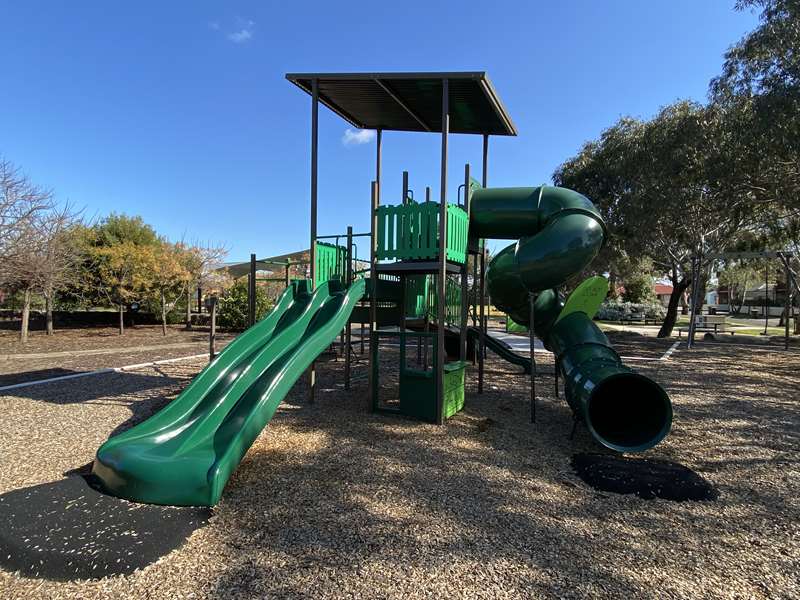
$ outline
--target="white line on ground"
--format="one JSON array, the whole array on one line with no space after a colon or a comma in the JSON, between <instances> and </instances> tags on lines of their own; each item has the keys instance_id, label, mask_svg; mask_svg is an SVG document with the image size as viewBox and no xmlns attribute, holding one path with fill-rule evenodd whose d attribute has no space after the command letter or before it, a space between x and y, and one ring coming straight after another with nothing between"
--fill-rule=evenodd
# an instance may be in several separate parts
<instances>
[{"instance_id":1,"label":"white line on ground","mask_svg":"<svg viewBox=\"0 0 800 600\"><path fill-rule=\"evenodd\" d=\"M681 342L680 341L676 341L658 360L664 361L669 359L673 352L677 349Z\"/></svg>"},{"instance_id":2,"label":"white line on ground","mask_svg":"<svg viewBox=\"0 0 800 600\"><path fill-rule=\"evenodd\" d=\"M61 376L45 379L31 381L0 387L0 392L15 389L84 377L115 372L122 372L152 366L172 363L209 356L205 353L181 357L136 364L113 368L105 368L92 371Z\"/></svg>"}]
</instances>

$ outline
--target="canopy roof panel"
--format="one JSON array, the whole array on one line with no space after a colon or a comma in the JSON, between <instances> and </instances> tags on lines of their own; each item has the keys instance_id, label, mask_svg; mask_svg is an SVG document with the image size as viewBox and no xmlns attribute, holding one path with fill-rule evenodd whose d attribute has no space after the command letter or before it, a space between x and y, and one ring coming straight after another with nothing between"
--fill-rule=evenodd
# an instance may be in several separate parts
<instances>
[{"instance_id":1,"label":"canopy roof panel","mask_svg":"<svg viewBox=\"0 0 800 600\"><path fill-rule=\"evenodd\" d=\"M444 79L449 81L450 132L455 133L515 136L517 131L485 72L445 72L423 73L291 73L286 75L287 79L308 93L312 94L312 80L317 80L320 101L356 128L424 132L442 132L442 88Z\"/></svg>"}]
</instances>

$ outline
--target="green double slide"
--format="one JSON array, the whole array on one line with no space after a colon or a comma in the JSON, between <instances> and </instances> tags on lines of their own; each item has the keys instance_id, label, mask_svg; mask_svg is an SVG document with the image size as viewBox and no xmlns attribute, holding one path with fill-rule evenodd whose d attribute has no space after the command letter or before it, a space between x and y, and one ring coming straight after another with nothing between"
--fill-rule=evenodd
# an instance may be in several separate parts
<instances>
[{"instance_id":1,"label":"green double slide","mask_svg":"<svg viewBox=\"0 0 800 600\"><path fill-rule=\"evenodd\" d=\"M99 448L92 471L102 488L113 495L140 502L168 505L200 506L217 504L228 479L295 382L346 326L354 305L364 296L365 286L363 279L358 279L346 289L336 280L325 282L312 291L310 281L295 281L280 297L270 314L232 341L190 384L175 400L149 419L110 439Z\"/></svg>"}]
</instances>

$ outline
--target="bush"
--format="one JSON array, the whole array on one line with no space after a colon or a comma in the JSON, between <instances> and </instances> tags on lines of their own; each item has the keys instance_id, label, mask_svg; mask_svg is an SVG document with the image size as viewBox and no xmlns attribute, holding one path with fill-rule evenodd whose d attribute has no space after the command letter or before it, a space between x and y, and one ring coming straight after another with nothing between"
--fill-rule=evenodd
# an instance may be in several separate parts
<instances>
[{"instance_id":1,"label":"bush","mask_svg":"<svg viewBox=\"0 0 800 600\"><path fill-rule=\"evenodd\" d=\"M644 314L645 318L658 319L663 319L666 314L666 308L659 302L647 302L639 303L625 302L617 300L607 300L603 302L597 314L597 319L607 321L620 321L634 313Z\"/></svg>"},{"instance_id":2,"label":"bush","mask_svg":"<svg viewBox=\"0 0 800 600\"><path fill-rule=\"evenodd\" d=\"M217 316L218 324L222 327L236 329L245 329L248 325L248 286L246 280L239 280L220 297ZM271 309L271 303L264 288L256 286L256 320L260 320Z\"/></svg>"}]
</instances>

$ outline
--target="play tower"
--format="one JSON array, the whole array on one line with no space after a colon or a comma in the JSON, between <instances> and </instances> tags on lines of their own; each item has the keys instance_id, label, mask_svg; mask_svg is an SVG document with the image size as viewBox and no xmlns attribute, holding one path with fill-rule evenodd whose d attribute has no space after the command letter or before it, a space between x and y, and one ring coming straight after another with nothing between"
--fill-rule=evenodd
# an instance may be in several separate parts
<instances>
[{"instance_id":1,"label":"play tower","mask_svg":"<svg viewBox=\"0 0 800 600\"><path fill-rule=\"evenodd\" d=\"M287 74L287 79L311 95L311 240L313 249L317 228L318 105L322 103L356 128L376 130L375 174L371 184L370 273L376 274L368 280L370 339L370 395L374 410L403 412L440 423L463 402L463 381L468 339L468 289L467 256L473 254L476 269L485 256L482 240L468 236L471 189L487 185L489 137L493 135L514 136L517 131L485 72L456 73L317 73ZM408 173L404 173L403 188L396 203L382 204L389 195L381 186L383 132L387 131L434 133L441 135L439 203L431 202L429 187L424 201L414 202L408 188ZM448 137L450 133L479 135L482 140L481 184L471 181L469 165L465 166L462 200L453 204L447 201L448 167ZM400 343L400 406L389 407L380 401L380 340L395 337ZM409 367L406 358L431 344L431 362ZM485 331L485 304L479 301L480 307L472 316L479 332ZM456 360L448 362L446 338L458 332L458 351L449 355ZM411 332L405 327L407 317L424 321L423 331ZM483 351L478 350L479 389L483 389ZM484 264L480 264L480 289L485 291ZM396 326L395 331L380 331L381 325ZM477 299L485 297L485 292L472 295ZM440 240L447 240L442 253ZM409 352L409 342L417 348Z\"/></svg>"}]
</instances>

